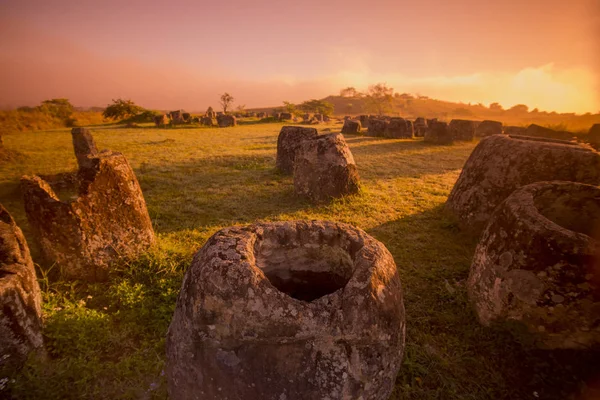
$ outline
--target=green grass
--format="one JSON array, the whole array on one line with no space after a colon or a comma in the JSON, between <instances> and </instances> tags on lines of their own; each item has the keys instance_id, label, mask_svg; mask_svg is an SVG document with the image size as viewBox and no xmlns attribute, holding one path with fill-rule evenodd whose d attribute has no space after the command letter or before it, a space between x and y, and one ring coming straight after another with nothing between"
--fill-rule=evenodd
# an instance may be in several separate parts
<instances>
[{"instance_id":1,"label":"green grass","mask_svg":"<svg viewBox=\"0 0 600 400\"><path fill-rule=\"evenodd\" d=\"M247 224L259 220L327 219L357 225L385 244L395 258L403 284L407 317L407 343L404 361L392 399L536 399L565 399L580 390L581 383L600 371L592 354L540 351L518 342L507 331L480 327L467 302L464 286L476 241L460 233L453 222L444 215L442 207L466 159L476 144L462 144L446 147L431 147L418 140L393 140L347 135L347 139L358 165L362 181L361 194L316 206L294 196L292 179L275 171L276 140L281 124L254 124L228 128L126 129L100 128L93 131L98 147L123 152L135 170L143 190L158 238L157 244L144 256L117 266L108 283L91 285L60 280L53 266L41 264L38 271L44 298L45 338L50 357L45 361L31 359L22 371L11 377L10 389L15 399L65 399L166 398L164 368L164 341L184 271L189 266L192 256L216 230L234 224ZM6 134L5 146L22 154L18 159L0 164L0 201L12 214L28 238L34 259L39 259L35 241L31 238L19 191L19 177L24 174L52 174L70 171L77 167L68 130ZM338 132L341 124L324 126Z\"/></svg>"}]
</instances>

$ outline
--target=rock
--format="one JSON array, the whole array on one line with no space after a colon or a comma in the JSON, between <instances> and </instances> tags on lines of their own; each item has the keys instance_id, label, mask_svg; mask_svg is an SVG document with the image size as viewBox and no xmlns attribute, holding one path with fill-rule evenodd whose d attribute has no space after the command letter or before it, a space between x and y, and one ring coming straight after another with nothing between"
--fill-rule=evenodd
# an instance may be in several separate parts
<instances>
[{"instance_id":1,"label":"rock","mask_svg":"<svg viewBox=\"0 0 600 400\"><path fill-rule=\"evenodd\" d=\"M360 121L348 119L346 119L342 128L341 133L346 134L353 134L360 133L361 131L361 125Z\"/></svg>"},{"instance_id":2,"label":"rock","mask_svg":"<svg viewBox=\"0 0 600 400\"><path fill-rule=\"evenodd\" d=\"M503 128L504 134L514 136L526 136L527 128L523 127L515 126L506 126Z\"/></svg>"},{"instance_id":3,"label":"rock","mask_svg":"<svg viewBox=\"0 0 600 400\"><path fill-rule=\"evenodd\" d=\"M41 250L46 259L61 266L63 273L67 278L94 281L101 281L107 278L111 263L121 258L133 257L146 250L154 241L153 228L139 184L132 169L122 154L104 150L90 159L93 165L88 168L80 168L78 175L80 180L77 199L66 202L60 200L47 182L36 176L31 177L25 176L21 179L26 214L33 232L40 243Z\"/></svg>"},{"instance_id":4,"label":"rock","mask_svg":"<svg viewBox=\"0 0 600 400\"><path fill-rule=\"evenodd\" d=\"M280 120L281 116L281 114L279 113L273 113L272 115L275 120Z\"/></svg>"},{"instance_id":5,"label":"rock","mask_svg":"<svg viewBox=\"0 0 600 400\"><path fill-rule=\"evenodd\" d=\"M169 121L168 116L165 114L161 115L158 115L154 116L154 122L157 127L163 127L167 125L168 125Z\"/></svg>"},{"instance_id":6,"label":"rock","mask_svg":"<svg viewBox=\"0 0 600 400\"><path fill-rule=\"evenodd\" d=\"M292 120L293 116L291 113L281 113L280 116L280 121L288 120Z\"/></svg>"},{"instance_id":7,"label":"rock","mask_svg":"<svg viewBox=\"0 0 600 400\"><path fill-rule=\"evenodd\" d=\"M205 112L205 117L211 118L212 119L216 118L216 112L211 108L213 107L209 107L207 110L206 114Z\"/></svg>"},{"instance_id":8,"label":"rock","mask_svg":"<svg viewBox=\"0 0 600 400\"><path fill-rule=\"evenodd\" d=\"M373 117L368 120L368 136L376 136L383 137L386 131L389 124L388 120Z\"/></svg>"},{"instance_id":9,"label":"rock","mask_svg":"<svg viewBox=\"0 0 600 400\"><path fill-rule=\"evenodd\" d=\"M215 118L207 117L202 117L200 121L201 125L206 126L216 126L217 124L217 122Z\"/></svg>"},{"instance_id":10,"label":"rock","mask_svg":"<svg viewBox=\"0 0 600 400\"><path fill-rule=\"evenodd\" d=\"M596 124L591 127L587 137L587 142L591 144L594 148L599 149L600 149L600 124Z\"/></svg>"},{"instance_id":11,"label":"rock","mask_svg":"<svg viewBox=\"0 0 600 400\"><path fill-rule=\"evenodd\" d=\"M412 123L409 124L410 121L408 121L402 118L391 118L388 124L384 133L384 136L390 138L413 138L414 136L413 128Z\"/></svg>"},{"instance_id":12,"label":"rock","mask_svg":"<svg viewBox=\"0 0 600 400\"><path fill-rule=\"evenodd\" d=\"M596 185L600 183L600 154L588 147L569 142L548 139L517 136L494 135L483 139L476 147L467 161L445 205L457 218L462 228L477 234L483 230L495 208L519 187L535 182L556 180L580 182Z\"/></svg>"},{"instance_id":13,"label":"rock","mask_svg":"<svg viewBox=\"0 0 600 400\"><path fill-rule=\"evenodd\" d=\"M446 145L451 144L455 141L448 127L447 123L435 121L431 121L428 125L428 128L424 136L424 141L430 143L440 145Z\"/></svg>"},{"instance_id":14,"label":"rock","mask_svg":"<svg viewBox=\"0 0 600 400\"><path fill-rule=\"evenodd\" d=\"M428 126L430 126L432 123L437 122L438 122L438 119L436 118L432 118L434 119L427 119L426 121Z\"/></svg>"},{"instance_id":15,"label":"rock","mask_svg":"<svg viewBox=\"0 0 600 400\"><path fill-rule=\"evenodd\" d=\"M0 380L10 371L21 366L26 360L30 352L35 351L43 355L42 317L41 308L41 293L27 243L21 231L5 208L0 204Z\"/></svg>"},{"instance_id":16,"label":"rock","mask_svg":"<svg viewBox=\"0 0 600 400\"><path fill-rule=\"evenodd\" d=\"M294 160L298 149L304 141L315 139L318 135L316 128L307 128L295 126L284 126L280 131L277 144L277 150L276 167L282 172L286 174L292 174L294 170Z\"/></svg>"},{"instance_id":17,"label":"rock","mask_svg":"<svg viewBox=\"0 0 600 400\"><path fill-rule=\"evenodd\" d=\"M546 138L564 140L569 141L574 139L574 135L572 133L564 131L558 131L540 126L535 124L531 124L526 130L525 136L535 137L539 137Z\"/></svg>"},{"instance_id":18,"label":"rock","mask_svg":"<svg viewBox=\"0 0 600 400\"><path fill-rule=\"evenodd\" d=\"M368 130L369 126L370 115L360 115L359 118L362 127Z\"/></svg>"},{"instance_id":19,"label":"rock","mask_svg":"<svg viewBox=\"0 0 600 400\"><path fill-rule=\"evenodd\" d=\"M313 115L313 119L314 118L320 122L320 123L324 122L323 117L323 115L318 113L316 113Z\"/></svg>"},{"instance_id":20,"label":"rock","mask_svg":"<svg viewBox=\"0 0 600 400\"><path fill-rule=\"evenodd\" d=\"M448 126L450 133L455 141L472 141L475 136L475 131L476 125L474 121L467 120L453 119Z\"/></svg>"},{"instance_id":21,"label":"rock","mask_svg":"<svg viewBox=\"0 0 600 400\"><path fill-rule=\"evenodd\" d=\"M71 131L72 137L72 141L77 162L80 168L88 168L93 166L93 161L90 159L98 154L98 152L94 140L89 129L85 128L73 128Z\"/></svg>"},{"instance_id":22,"label":"rock","mask_svg":"<svg viewBox=\"0 0 600 400\"><path fill-rule=\"evenodd\" d=\"M260 112L258 113L257 114L257 118L266 118L267 116L268 115L264 112Z\"/></svg>"},{"instance_id":23,"label":"rock","mask_svg":"<svg viewBox=\"0 0 600 400\"><path fill-rule=\"evenodd\" d=\"M237 121L235 116L231 115L227 115L223 114L224 115L218 115L217 118L217 122L219 127L230 127L235 126L237 125Z\"/></svg>"},{"instance_id":24,"label":"rock","mask_svg":"<svg viewBox=\"0 0 600 400\"><path fill-rule=\"evenodd\" d=\"M498 121L484 120L478 126L476 130L476 137L485 137L497 134L502 134L503 130L502 123Z\"/></svg>"},{"instance_id":25,"label":"rock","mask_svg":"<svg viewBox=\"0 0 600 400\"><path fill-rule=\"evenodd\" d=\"M425 119L421 117L420 117L415 120L413 124L414 130L414 135L417 137L424 137L428 127L427 123Z\"/></svg>"},{"instance_id":26,"label":"rock","mask_svg":"<svg viewBox=\"0 0 600 400\"><path fill-rule=\"evenodd\" d=\"M594 259L600 255L600 188L574 182L535 182L516 190L494 212L476 250L468 282L468 291L481 323L487 325L496 322L509 322L523 326L541 347L556 349L585 349L600 345L600 332L597 328L597 323L600 319L600 273Z\"/></svg>"},{"instance_id":27,"label":"rock","mask_svg":"<svg viewBox=\"0 0 600 400\"><path fill-rule=\"evenodd\" d=\"M185 122L183 116L184 113L183 110L175 110L177 111L172 111L168 114L171 120L171 123L176 124L181 124Z\"/></svg>"},{"instance_id":28,"label":"rock","mask_svg":"<svg viewBox=\"0 0 600 400\"><path fill-rule=\"evenodd\" d=\"M185 123L189 123L191 120L191 115L192 114L188 113L185 112L181 114L182 116L182 118Z\"/></svg>"},{"instance_id":29,"label":"rock","mask_svg":"<svg viewBox=\"0 0 600 400\"><path fill-rule=\"evenodd\" d=\"M402 359L405 339L405 317L400 279L393 258L384 245L361 230L348 225L321 221L295 221L226 228L214 234L196 255L184 278L166 343L166 372L170 399L178 400L198 399L207 400L264 400L345 399L386 400L392 392Z\"/></svg>"},{"instance_id":30,"label":"rock","mask_svg":"<svg viewBox=\"0 0 600 400\"><path fill-rule=\"evenodd\" d=\"M335 133L320 136L314 139L304 141L297 150L294 163L294 185L296 193L317 202L330 200L332 198L340 197L358 192L359 186L359 174L352 154L342 134Z\"/></svg>"}]
</instances>

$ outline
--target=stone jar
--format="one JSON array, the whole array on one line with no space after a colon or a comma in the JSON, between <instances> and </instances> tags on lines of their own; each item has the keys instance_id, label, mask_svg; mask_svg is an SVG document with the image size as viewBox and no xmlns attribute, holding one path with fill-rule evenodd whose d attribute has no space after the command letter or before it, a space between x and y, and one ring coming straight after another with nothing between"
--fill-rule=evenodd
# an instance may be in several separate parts
<instances>
[{"instance_id":1,"label":"stone jar","mask_svg":"<svg viewBox=\"0 0 600 400\"><path fill-rule=\"evenodd\" d=\"M393 258L384 245L361 230L348 225L321 221L296 221L227 228L215 234L195 256L192 265L185 275L166 341L168 386L171 399L224 400L250 400L351 399L388 400L402 361L405 336L405 318L401 285Z\"/></svg>"},{"instance_id":2,"label":"stone jar","mask_svg":"<svg viewBox=\"0 0 600 400\"><path fill-rule=\"evenodd\" d=\"M474 257L468 282L468 291L480 321L484 326L496 322L512 322L523 328L532 336L540 347L553 348L581 349L600 345L600 295L600 187L571 182L537 182L536 183L522 187L509 196L496 210L482 236Z\"/></svg>"}]
</instances>

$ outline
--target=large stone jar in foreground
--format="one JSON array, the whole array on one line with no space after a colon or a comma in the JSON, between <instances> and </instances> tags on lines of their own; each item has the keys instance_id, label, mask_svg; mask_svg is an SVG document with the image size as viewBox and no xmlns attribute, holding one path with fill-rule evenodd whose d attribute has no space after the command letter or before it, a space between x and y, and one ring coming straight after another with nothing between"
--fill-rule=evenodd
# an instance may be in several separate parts
<instances>
[{"instance_id":1,"label":"large stone jar in foreground","mask_svg":"<svg viewBox=\"0 0 600 400\"><path fill-rule=\"evenodd\" d=\"M572 181L596 185L600 183L600 154L589 147L558 140L517 136L494 135L481 140L467 161L448 199L446 206L457 218L462 228L477 234L483 230L495 208L517 188L535 182L554 180Z\"/></svg>"},{"instance_id":2,"label":"large stone jar in foreground","mask_svg":"<svg viewBox=\"0 0 600 400\"><path fill-rule=\"evenodd\" d=\"M405 335L405 320L401 286L394 260L384 245L364 232L349 225L317 221L296 221L228 228L216 233L196 255L190 269L186 272L167 339L167 377L171 399L232 400L248 400L353 399L386 400L391 393L402 359Z\"/></svg>"},{"instance_id":3,"label":"large stone jar in foreground","mask_svg":"<svg viewBox=\"0 0 600 400\"><path fill-rule=\"evenodd\" d=\"M20 229L6 210L0 204L0 381L4 373L13 368L19 367L27 358L31 351L41 349L43 345L41 303L41 294L27 243Z\"/></svg>"},{"instance_id":4,"label":"large stone jar in foreground","mask_svg":"<svg viewBox=\"0 0 600 400\"><path fill-rule=\"evenodd\" d=\"M294 165L294 185L296 193L306 197L315 202L322 202L347 195L357 193L359 189L359 175L355 160L342 134L334 134L322 135L315 139L306 141L297 149Z\"/></svg>"},{"instance_id":5,"label":"large stone jar in foreground","mask_svg":"<svg viewBox=\"0 0 600 400\"><path fill-rule=\"evenodd\" d=\"M536 340L541 347L554 348L585 348L600 345L600 258L600 187L570 182L540 182L518 189L498 207L483 234L475 253L468 282L469 294L481 322L486 325L496 322L512 321L524 327Z\"/></svg>"}]
</instances>

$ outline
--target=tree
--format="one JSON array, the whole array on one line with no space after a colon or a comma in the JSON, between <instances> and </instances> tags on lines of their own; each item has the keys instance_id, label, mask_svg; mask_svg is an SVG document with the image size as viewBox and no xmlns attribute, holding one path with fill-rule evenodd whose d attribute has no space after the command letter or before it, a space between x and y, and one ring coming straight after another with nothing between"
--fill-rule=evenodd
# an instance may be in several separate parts
<instances>
[{"instance_id":1,"label":"tree","mask_svg":"<svg viewBox=\"0 0 600 400\"><path fill-rule=\"evenodd\" d=\"M340 96L343 97L351 97L349 98L359 97L360 94L359 93L354 87L346 87L348 88L341 89L340 92Z\"/></svg>"},{"instance_id":2,"label":"tree","mask_svg":"<svg viewBox=\"0 0 600 400\"><path fill-rule=\"evenodd\" d=\"M297 113L296 105L288 101L283 101L284 107L286 112L294 114Z\"/></svg>"},{"instance_id":3,"label":"tree","mask_svg":"<svg viewBox=\"0 0 600 400\"><path fill-rule=\"evenodd\" d=\"M112 120L124 119L132 117L146 110L145 109L135 104L132 100L128 99L127 100L121 99L113 99L113 104L108 105L105 109L103 113L103 117L107 119L114 119Z\"/></svg>"},{"instance_id":4,"label":"tree","mask_svg":"<svg viewBox=\"0 0 600 400\"><path fill-rule=\"evenodd\" d=\"M226 92L220 96L220 103L222 107L225 114L227 113L227 109L233 104L234 100L233 96L232 96L228 93Z\"/></svg>"},{"instance_id":5,"label":"tree","mask_svg":"<svg viewBox=\"0 0 600 400\"><path fill-rule=\"evenodd\" d=\"M521 104L517 104L509 109L508 111L514 112L517 113L527 113L528 111L529 110L527 105Z\"/></svg>"},{"instance_id":6,"label":"tree","mask_svg":"<svg viewBox=\"0 0 600 400\"><path fill-rule=\"evenodd\" d=\"M367 100L367 107L374 111L378 113L378 115L383 115L386 111L390 111L392 107L394 90L393 88L388 87L386 83L378 83L369 87L366 98Z\"/></svg>"},{"instance_id":7,"label":"tree","mask_svg":"<svg viewBox=\"0 0 600 400\"><path fill-rule=\"evenodd\" d=\"M492 103L491 103L489 107L490 110L498 111L502 111L503 109L502 105L496 102Z\"/></svg>"},{"instance_id":8,"label":"tree","mask_svg":"<svg viewBox=\"0 0 600 400\"><path fill-rule=\"evenodd\" d=\"M43 101L39 107L40 111L48 113L55 117L65 120L70 118L73 112L74 108L68 99L62 98L52 99Z\"/></svg>"},{"instance_id":9,"label":"tree","mask_svg":"<svg viewBox=\"0 0 600 400\"><path fill-rule=\"evenodd\" d=\"M302 111L309 113L317 113L325 115L323 116L328 116L332 114L334 110L334 105L328 102L320 100L313 99L308 101L303 102L299 107Z\"/></svg>"},{"instance_id":10,"label":"tree","mask_svg":"<svg viewBox=\"0 0 600 400\"><path fill-rule=\"evenodd\" d=\"M241 112L239 113L244 113L245 111L245 106L246 108L245 104L243 105L239 105L236 107L236 111Z\"/></svg>"}]
</instances>

